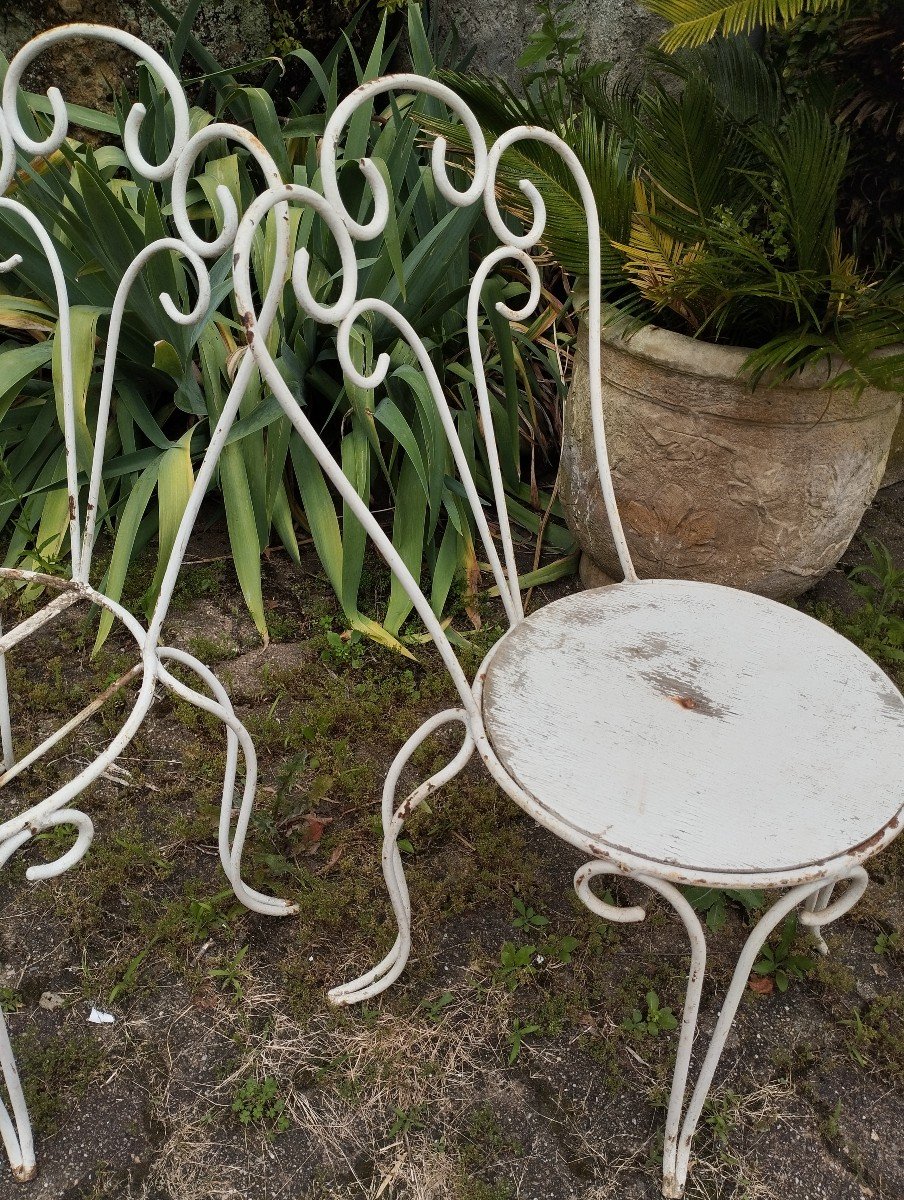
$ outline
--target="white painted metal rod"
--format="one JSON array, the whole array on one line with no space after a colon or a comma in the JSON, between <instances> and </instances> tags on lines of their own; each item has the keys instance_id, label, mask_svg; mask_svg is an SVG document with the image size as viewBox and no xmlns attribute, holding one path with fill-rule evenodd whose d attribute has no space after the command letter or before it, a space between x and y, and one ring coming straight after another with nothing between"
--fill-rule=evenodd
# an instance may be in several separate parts
<instances>
[{"instance_id":1,"label":"white painted metal rod","mask_svg":"<svg viewBox=\"0 0 904 1200\"><path fill-rule=\"evenodd\" d=\"M6 655L14 646L30 637L46 624L56 619L71 606L83 598L82 593L69 584L69 590L55 597L39 610L15 626L0 637L0 654Z\"/></svg>"}]
</instances>

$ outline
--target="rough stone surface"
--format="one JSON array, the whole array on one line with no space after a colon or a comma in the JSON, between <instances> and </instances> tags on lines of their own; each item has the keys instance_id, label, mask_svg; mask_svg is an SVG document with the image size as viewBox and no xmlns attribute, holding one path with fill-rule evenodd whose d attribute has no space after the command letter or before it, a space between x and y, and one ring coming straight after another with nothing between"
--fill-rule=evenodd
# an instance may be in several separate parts
<instances>
[{"instance_id":1,"label":"rough stone surface","mask_svg":"<svg viewBox=\"0 0 904 1200\"><path fill-rule=\"evenodd\" d=\"M738 348L716 347L649 326L625 342L616 332L604 332L602 379L609 457L622 519L637 571L644 577L691 578L738 587L776 598L796 597L829 571L842 556L882 479L892 433L900 411L900 397L868 389L856 403L848 394L820 389L821 376L816 371L792 384L753 392L737 375L747 352ZM585 331L579 345L566 413L562 465L562 500L568 522L584 552L608 575L621 577L598 482L592 435Z\"/></svg>"},{"instance_id":2,"label":"rough stone surface","mask_svg":"<svg viewBox=\"0 0 904 1200\"><path fill-rule=\"evenodd\" d=\"M883 488L904 481L904 415L899 420L893 435L885 475L882 482Z\"/></svg>"},{"instance_id":3,"label":"rough stone surface","mask_svg":"<svg viewBox=\"0 0 904 1200\"><path fill-rule=\"evenodd\" d=\"M168 25L139 0L21 0L16 4L0 5L0 53L9 58L30 38L49 28L74 21L115 25L143 39L160 51L172 35ZM91 46L90 71L85 69L84 43L71 42L52 49L26 74L26 87L44 92L51 83L59 87L67 101L90 106L106 106L116 88L130 82L134 64L129 54L115 47L96 42ZM221 0L216 4L204 4L193 29L201 42L225 65L235 65L266 54L270 36L270 22L266 0ZM171 0L171 7L176 14L184 10L186 0Z\"/></svg>"},{"instance_id":4,"label":"rough stone surface","mask_svg":"<svg viewBox=\"0 0 904 1200\"><path fill-rule=\"evenodd\" d=\"M430 7L440 34L457 31L463 51L474 51L472 65L485 73L500 74L514 83L518 77L517 62L529 34L539 23L536 6L531 0L499 0L494 4L475 4L468 0L438 0ZM646 12L636 0L588 0L577 8L575 15L584 28L587 59L593 62L607 61L615 64L612 79L637 78L645 46L655 40L664 27L663 23Z\"/></svg>"}]
</instances>

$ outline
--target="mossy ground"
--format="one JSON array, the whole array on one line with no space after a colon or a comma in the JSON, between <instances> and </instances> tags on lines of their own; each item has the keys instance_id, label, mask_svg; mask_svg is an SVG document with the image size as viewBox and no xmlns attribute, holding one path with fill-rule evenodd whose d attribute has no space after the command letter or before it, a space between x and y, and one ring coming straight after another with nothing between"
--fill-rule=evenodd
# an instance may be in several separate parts
<instances>
[{"instance_id":1,"label":"mossy ground","mask_svg":"<svg viewBox=\"0 0 904 1200\"><path fill-rule=\"evenodd\" d=\"M236 903L218 866L216 828L227 743L220 722L165 693L113 772L82 800L98 831L87 859L57 881L27 884L24 867L69 845L67 830L55 831L12 859L3 874L0 991L35 1120L40 1176L28 1186L0 1177L0 1197L299 1200L394 1197L404 1200L594 1200L654 1197L676 1031L649 1032L647 993L678 1015L685 986L686 942L670 911L653 901L643 925L611 926L583 909L570 886L578 856L531 823L474 764L419 811L408 826L405 856L415 915L413 956L401 982L369 1006L331 1010L324 993L385 954L395 934L379 868L379 796L385 769L422 719L455 701L450 683L429 649L408 663L369 643L335 644L342 621L313 555L298 568L275 556L265 570L272 644L261 649L215 534L188 556L166 637L215 665L259 751L260 786L244 862L248 882L296 901L300 916L279 921L251 914ZM689 1198L887 1198L904 1195L900 1118L904 1080L903 841L872 864L873 887L848 919L827 931L832 954L781 993L747 993L697 1140ZM131 647L119 633L92 659L94 625L79 608L9 657L19 744L31 743L131 666ZM125 695L14 785L4 811L20 810L88 761L119 727L128 708ZM701 1020L708 1036L748 923L743 908L729 902L724 924L710 939L710 980ZM424 745L409 774L413 783L447 762L459 743L452 729ZM499 630L500 614L488 605L466 658L472 670ZM847 604L836 579L811 600ZM116 1015L113 1025L88 1025L91 1005ZM149 580L130 580L133 610ZM900 534L894 495L883 518Z\"/></svg>"}]
</instances>

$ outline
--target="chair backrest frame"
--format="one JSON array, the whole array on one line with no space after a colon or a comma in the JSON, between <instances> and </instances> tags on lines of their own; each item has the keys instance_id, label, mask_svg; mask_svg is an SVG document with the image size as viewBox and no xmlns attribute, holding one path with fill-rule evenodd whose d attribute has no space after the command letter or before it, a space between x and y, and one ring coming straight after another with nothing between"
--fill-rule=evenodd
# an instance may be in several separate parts
<instances>
[{"instance_id":1,"label":"chair backrest frame","mask_svg":"<svg viewBox=\"0 0 904 1200\"><path fill-rule=\"evenodd\" d=\"M356 367L350 346L355 322L370 313L390 321L414 353L434 401L510 625L524 617L478 326L485 282L502 261L518 263L528 276L529 294L521 309L495 306L509 320L525 320L540 300L540 274L530 251L542 241L546 212L540 192L528 179L520 182L533 214L528 230L517 235L506 222L496 200L496 176L503 153L518 142L534 138L556 149L575 178L586 214L589 258L588 351L592 418L601 489L626 580L636 579L616 505L607 456L600 384L600 229L592 187L574 152L557 135L532 125L514 128L488 146L476 117L450 87L414 73L385 76L361 85L338 105L327 122L321 149L321 192L284 181L272 157L253 134L238 125L216 122L190 136L187 101L177 76L163 59L138 39L111 27L76 24L48 31L32 40L11 60L0 102L0 206L26 223L47 257L57 294L61 351L61 396L73 583L91 592L89 582L121 328L131 287L155 253L176 253L188 263L195 277L198 301L184 314L165 292L159 299L169 318L183 325L197 324L210 314L211 286L206 262L233 250L234 286L249 349L241 358L184 510L142 645L145 668L141 697L122 732L130 737L152 703L153 680L180 687L155 651L198 513L252 377L257 369L353 515L358 519L400 583L437 646L471 718L478 717L471 688L443 626L407 565L295 400L266 346L289 278L301 308L315 320L336 326L339 360L347 380L374 391L385 379L391 362L385 352L366 376ZM125 122L123 145L133 169L154 182L171 181L172 209L178 237L164 237L142 249L120 279L110 315L84 512L81 502L69 304L64 270L50 234L23 203L2 195L16 175L16 151L47 156L60 148L68 132L68 113L57 88L48 89L54 127L43 141L28 136L15 105L24 70L49 46L74 36L110 41L136 54L168 93L174 116L173 143L164 161L152 165L141 154L138 138L145 107L135 103ZM471 141L472 180L462 190L449 179L446 141L440 136L432 143L431 166L437 190L454 206L481 204L500 244L485 257L473 275L467 301L467 333L502 551L497 550L438 372L422 339L400 312L382 300L359 298L355 242L375 239L385 231L392 202L383 174L368 157L358 161L373 200L373 216L365 223L355 220L346 208L338 182L342 135L356 111L379 95L427 96L444 104L461 121ZM258 162L265 184L242 218L226 186L216 188L223 219L218 236L205 241L193 229L188 210L189 188L199 156L208 145L223 138L241 145ZM307 285L308 255L303 247L292 253L289 205L301 203L314 210L329 228L340 250L342 274L339 298L330 304L319 303ZM276 233L274 260L257 310L251 278L251 250L261 225L272 211ZM109 757L105 754L41 806L50 808L75 794L96 777ZM13 270L20 260L14 255L0 263L0 271ZM121 615L104 597L103 605Z\"/></svg>"},{"instance_id":2,"label":"chair backrest frame","mask_svg":"<svg viewBox=\"0 0 904 1200\"><path fill-rule=\"evenodd\" d=\"M77 23L48 30L25 44L10 62L0 96L0 209L25 224L33 241L47 259L56 296L59 369L57 404L63 435L71 563L69 580L22 568L0 567L0 577L61 593L31 617L0 636L0 729L5 780L53 746L69 725L57 731L23 761L14 760L5 675L5 652L52 621L73 602L83 598L109 612L127 629L141 653L140 688L125 721L108 746L70 780L30 808L0 823L0 844L35 822L47 820L94 783L122 752L148 714L159 682L220 716L234 738L249 740L222 693L214 700L183 684L164 663L178 658L210 686L207 669L196 660L160 646L161 632L197 516L256 366L251 355L243 356L198 470L165 569L147 630L123 607L90 585L91 558L99 530L98 513L121 330L131 289L151 258L160 253L176 253L191 266L198 297L188 313L181 312L165 291L158 299L169 318L185 327L201 323L210 313L212 291L207 262L230 251L240 218L229 189L220 184L215 191L222 211L222 226L217 237L205 242L193 229L189 215L189 190L200 153L214 140L230 140L244 147L261 169L266 190L281 184L279 168L259 140L242 126L216 121L191 136L188 102L177 75L161 56L139 39L114 27ZM126 267L117 285L105 340L97 416L89 433L93 441L90 466L79 460L69 287L53 234L23 202L5 194L16 177L19 152L30 157L48 157L60 149L69 133L69 113L57 88L47 89L54 124L47 137L39 141L26 133L17 106L23 73L46 49L73 38L86 38L120 45L146 65L167 94L173 111L173 140L165 159L153 165L141 153L138 134L147 109L140 103L133 105L124 124L123 147L132 169L152 182L171 182L172 213L178 237L162 237L144 247ZM283 290L282 268L271 272L260 311L264 320L272 322ZM274 239L278 261L289 261L288 211L277 208ZM238 862L247 821L247 797L254 789L251 760L242 815L229 857ZM23 260L15 253L0 261L0 273L13 271ZM247 760L254 747L243 745Z\"/></svg>"},{"instance_id":3,"label":"chair backrest frame","mask_svg":"<svg viewBox=\"0 0 904 1200\"><path fill-rule=\"evenodd\" d=\"M593 189L574 151L558 136L539 127L521 126L507 132L488 147L477 118L456 93L439 81L408 73L380 77L360 86L339 104L327 122L321 148L320 171L323 195L309 187L288 183L257 196L241 220L235 239L234 285L248 345L265 382L343 500L358 519L404 589L441 654L470 716L476 716L472 691L444 629L416 579L290 392L267 346L271 323L256 311L250 274L251 248L259 224L277 204L307 204L326 223L338 246L343 270L339 296L329 306L317 302L308 285L308 252L302 247L294 253L290 275L298 303L316 321L336 325L338 355L345 377L359 388L375 391L387 377L391 361L384 351L368 375L357 369L350 349L354 322L370 313L392 322L415 355L433 397L510 625L523 618L516 562L478 330L478 318L485 281L502 261L514 261L524 268L530 285L527 302L516 311L499 302L496 309L509 320L523 320L535 309L540 297L540 272L529 252L542 241L546 216L544 203L537 187L525 178L519 186L531 205L532 221L524 234L514 233L502 216L496 198L496 176L503 153L518 142L532 139L546 143L559 153L577 182L586 218L588 242L588 363L593 433L602 495L625 580L637 580L616 504L606 446L600 375L601 234ZM473 178L462 191L448 178L446 139L437 136L432 146L431 167L438 192L459 208L482 202L489 223L500 243L479 265L472 278L467 307L468 340L502 548L498 554L437 370L422 339L401 313L383 300L357 297L357 263L353 243L377 238L385 231L392 201L382 173L368 157L358 161L371 192L374 213L368 222L357 221L348 211L339 188L339 148L343 131L356 111L379 95L395 92L428 96L441 101L461 120L471 140Z\"/></svg>"}]
</instances>

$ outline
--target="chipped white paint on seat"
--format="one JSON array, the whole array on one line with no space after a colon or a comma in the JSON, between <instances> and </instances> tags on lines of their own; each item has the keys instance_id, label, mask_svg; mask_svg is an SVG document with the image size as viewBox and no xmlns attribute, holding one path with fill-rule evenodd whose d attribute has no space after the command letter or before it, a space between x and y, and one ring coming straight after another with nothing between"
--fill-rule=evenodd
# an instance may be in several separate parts
<instances>
[{"instance_id":1,"label":"chipped white paint on seat","mask_svg":"<svg viewBox=\"0 0 904 1200\"><path fill-rule=\"evenodd\" d=\"M684 581L653 580L571 595L536 612L508 634L490 661L483 692L484 721L491 744L507 772L541 805L585 835L617 862L619 849L652 860L659 875L681 882L751 871L750 885L798 882L813 877L813 866L849 852L873 850L904 801L904 699L880 668L843 637L807 615L758 596L723 587Z\"/></svg>"}]
</instances>

